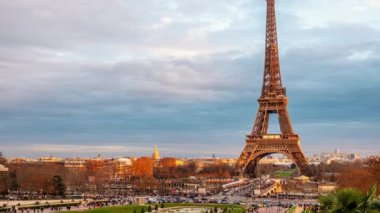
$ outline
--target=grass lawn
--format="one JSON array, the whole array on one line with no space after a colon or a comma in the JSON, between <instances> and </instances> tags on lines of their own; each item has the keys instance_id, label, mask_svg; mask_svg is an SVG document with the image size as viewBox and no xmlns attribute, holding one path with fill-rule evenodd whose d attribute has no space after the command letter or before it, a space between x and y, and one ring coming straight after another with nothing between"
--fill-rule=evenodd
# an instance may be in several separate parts
<instances>
[{"instance_id":1,"label":"grass lawn","mask_svg":"<svg viewBox=\"0 0 380 213\"><path fill-rule=\"evenodd\" d=\"M186 206L186 207L190 206L207 207L215 208L216 207L220 209L224 209L225 208L230 209L230 213L242 213L243 211L243 207L239 205L220 204L203 204L193 203L189 204L183 203L185 204L179 204L172 203L168 204L164 204L166 209L166 207L175 207Z\"/></svg>"},{"instance_id":2,"label":"grass lawn","mask_svg":"<svg viewBox=\"0 0 380 213\"><path fill-rule=\"evenodd\" d=\"M285 213L295 213L296 209L295 205L294 207L289 208Z\"/></svg>"},{"instance_id":3,"label":"grass lawn","mask_svg":"<svg viewBox=\"0 0 380 213\"><path fill-rule=\"evenodd\" d=\"M142 206L138 205L126 205L124 206L117 206L98 208L93 209L84 211L82 212L89 213L142 213L142 209L144 208L144 212L147 213L148 211L148 207L149 205ZM230 210L226 212L233 213L241 213L243 212L243 208L239 205L235 205L213 204L200 204L188 203L190 204L182 203L179 204L175 203L165 203L163 208L174 207L192 207L190 206L199 207L206 207L223 209L225 208L230 209ZM67 213L79 213L76 211L71 211L69 212L64 212ZM156 204L152 204L151 207L153 210ZM160 204L157 205L160 207Z\"/></svg>"},{"instance_id":4,"label":"grass lawn","mask_svg":"<svg viewBox=\"0 0 380 213\"><path fill-rule=\"evenodd\" d=\"M284 170L275 172L275 177L280 178L289 177L293 175L296 171L296 169L287 169L289 170Z\"/></svg>"}]
</instances>

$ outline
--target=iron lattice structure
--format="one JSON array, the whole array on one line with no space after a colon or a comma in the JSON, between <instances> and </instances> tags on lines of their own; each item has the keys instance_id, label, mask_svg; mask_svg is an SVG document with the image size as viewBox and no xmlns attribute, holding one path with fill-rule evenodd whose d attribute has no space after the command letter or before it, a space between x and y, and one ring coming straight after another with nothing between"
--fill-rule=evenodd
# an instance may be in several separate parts
<instances>
[{"instance_id":1,"label":"iron lattice structure","mask_svg":"<svg viewBox=\"0 0 380 213\"><path fill-rule=\"evenodd\" d=\"M302 173L307 163L307 161L300 147L300 139L298 135L294 133L290 118L288 113L287 106L288 101L286 95L286 90L282 85L279 60L277 32L275 9L275 0L267 0L266 34L265 55L264 72L262 90L261 96L258 100L259 106L255 122L251 134L246 136L246 145L240 156L236 165L237 172L241 175L245 174L249 170L254 170L259 160L271 154L278 153L288 156L296 165L299 171ZM277 114L280 128L281 134L268 134L269 118L270 114Z\"/></svg>"}]
</instances>

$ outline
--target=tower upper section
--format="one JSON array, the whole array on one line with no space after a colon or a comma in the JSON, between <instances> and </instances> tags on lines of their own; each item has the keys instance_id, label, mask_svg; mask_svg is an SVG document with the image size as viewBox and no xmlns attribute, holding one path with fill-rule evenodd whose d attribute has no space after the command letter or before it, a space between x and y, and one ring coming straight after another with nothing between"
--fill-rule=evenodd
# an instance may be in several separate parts
<instances>
[{"instance_id":1,"label":"tower upper section","mask_svg":"<svg viewBox=\"0 0 380 213\"><path fill-rule=\"evenodd\" d=\"M264 72L262 92L261 98L274 97L280 95L285 95L285 90L282 86L279 59L278 46L277 29L276 25L275 4L275 0L267 0L266 33L265 55Z\"/></svg>"}]
</instances>

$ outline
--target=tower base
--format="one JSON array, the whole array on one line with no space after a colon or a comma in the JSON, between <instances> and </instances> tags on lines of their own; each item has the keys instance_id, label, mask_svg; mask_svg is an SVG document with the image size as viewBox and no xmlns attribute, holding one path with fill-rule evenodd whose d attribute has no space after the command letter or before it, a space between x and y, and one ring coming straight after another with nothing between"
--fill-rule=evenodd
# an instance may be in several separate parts
<instances>
[{"instance_id":1,"label":"tower base","mask_svg":"<svg viewBox=\"0 0 380 213\"><path fill-rule=\"evenodd\" d=\"M260 138L254 138L251 136L247 136L246 145L240 156L236 165L236 171L239 176L242 176L246 174L248 168L254 170L261 159L269 155L278 153L286 156L294 162L297 167L298 171L302 174L307 164L307 161L301 149L300 144L300 140L298 135L296 135L285 137L282 135L264 135Z\"/></svg>"}]
</instances>

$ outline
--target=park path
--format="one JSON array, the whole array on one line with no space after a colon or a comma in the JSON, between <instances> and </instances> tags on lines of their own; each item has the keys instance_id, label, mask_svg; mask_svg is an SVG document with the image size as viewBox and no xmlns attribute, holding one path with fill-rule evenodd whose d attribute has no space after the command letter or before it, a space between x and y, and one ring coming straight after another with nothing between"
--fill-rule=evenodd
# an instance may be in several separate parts
<instances>
[{"instance_id":1,"label":"park path","mask_svg":"<svg viewBox=\"0 0 380 213\"><path fill-rule=\"evenodd\" d=\"M268 207L264 208L260 208L258 209L258 213L283 213L287 210L286 208L278 207Z\"/></svg>"}]
</instances>

